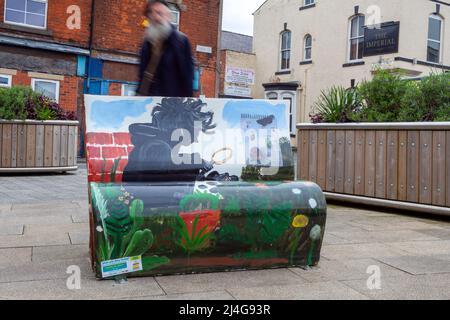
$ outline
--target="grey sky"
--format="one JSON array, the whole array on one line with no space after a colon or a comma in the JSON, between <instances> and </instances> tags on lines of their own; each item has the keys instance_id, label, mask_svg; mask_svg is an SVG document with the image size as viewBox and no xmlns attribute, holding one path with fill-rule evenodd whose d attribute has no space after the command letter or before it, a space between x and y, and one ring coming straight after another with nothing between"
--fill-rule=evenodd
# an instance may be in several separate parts
<instances>
[{"instance_id":1,"label":"grey sky","mask_svg":"<svg viewBox=\"0 0 450 320\"><path fill-rule=\"evenodd\" d=\"M223 20L222 29L225 30L249 35L253 35L253 18L252 13L266 0L224 0L223 16Z\"/></svg>"}]
</instances>

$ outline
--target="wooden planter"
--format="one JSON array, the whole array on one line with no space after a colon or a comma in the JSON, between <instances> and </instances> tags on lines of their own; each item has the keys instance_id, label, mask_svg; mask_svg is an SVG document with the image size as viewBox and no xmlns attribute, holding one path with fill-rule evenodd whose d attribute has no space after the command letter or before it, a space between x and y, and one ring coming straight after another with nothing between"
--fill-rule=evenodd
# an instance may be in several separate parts
<instances>
[{"instance_id":1,"label":"wooden planter","mask_svg":"<svg viewBox=\"0 0 450 320\"><path fill-rule=\"evenodd\" d=\"M47 172L58 171L66 171L77 170L77 147L78 121L34 121L30 120L22 121L10 121L0 120L0 172L24 172L43 171Z\"/></svg>"},{"instance_id":2,"label":"wooden planter","mask_svg":"<svg viewBox=\"0 0 450 320\"><path fill-rule=\"evenodd\" d=\"M298 124L298 179L316 182L325 192L327 198L367 204L441 214L450 215L450 122L439 123L381 123L347 124Z\"/></svg>"}]
</instances>

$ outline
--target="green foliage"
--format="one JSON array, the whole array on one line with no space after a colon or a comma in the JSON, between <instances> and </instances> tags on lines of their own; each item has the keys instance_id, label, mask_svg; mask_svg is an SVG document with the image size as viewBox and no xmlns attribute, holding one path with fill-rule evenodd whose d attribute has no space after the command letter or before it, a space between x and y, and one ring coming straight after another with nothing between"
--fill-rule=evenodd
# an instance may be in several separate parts
<instances>
[{"instance_id":1,"label":"green foliage","mask_svg":"<svg viewBox=\"0 0 450 320\"><path fill-rule=\"evenodd\" d=\"M26 107L26 101L34 96L32 89L28 87L23 87L17 86L10 88L0 88L0 119L11 120L24 120L27 118Z\"/></svg>"},{"instance_id":2,"label":"green foliage","mask_svg":"<svg viewBox=\"0 0 450 320\"><path fill-rule=\"evenodd\" d=\"M11 88L0 88L0 119L11 120L23 120L27 119L36 120L75 120L75 114L72 112L65 112L55 101L51 101L50 99L39 93L34 92L30 87L19 86L15 86Z\"/></svg>"},{"instance_id":3,"label":"green foliage","mask_svg":"<svg viewBox=\"0 0 450 320\"><path fill-rule=\"evenodd\" d=\"M426 121L450 121L450 73L432 74L417 82L402 79L402 74L386 70L377 70L373 79L369 81L365 81L358 86L357 90L348 90L334 87L327 91L324 91L316 104L317 113L311 116L312 122L338 122L359 121L363 122Z\"/></svg>"},{"instance_id":4,"label":"green foliage","mask_svg":"<svg viewBox=\"0 0 450 320\"><path fill-rule=\"evenodd\" d=\"M223 211L222 216L227 223L224 223L219 233L219 242L236 243L244 244L248 245L252 252L259 252L265 250L266 247L275 243L282 238L290 226L292 206L292 202L288 201L279 202L273 201L273 199L255 194L244 198L238 196L240 210L235 210L236 204L233 200L228 209ZM227 216L231 215L235 215L242 215L242 219L235 217L228 221Z\"/></svg>"},{"instance_id":5,"label":"green foliage","mask_svg":"<svg viewBox=\"0 0 450 320\"><path fill-rule=\"evenodd\" d=\"M358 88L360 95L364 102L364 106L361 111L360 119L363 121L374 122L383 122L398 121L400 112L402 105L402 99L410 86L408 82L401 79L402 75L385 70L378 70L371 81L364 81Z\"/></svg>"},{"instance_id":6,"label":"green foliage","mask_svg":"<svg viewBox=\"0 0 450 320\"><path fill-rule=\"evenodd\" d=\"M144 221L144 204L142 200L133 198L124 188L113 185L103 185L101 190L96 183L91 184L93 206L99 213L103 233L96 233L97 243L96 251L100 261L104 261L124 257L143 255L150 250L154 242L154 235L150 229L143 229ZM143 257L144 270L148 270L169 262L166 257L150 256L152 257Z\"/></svg>"},{"instance_id":7,"label":"green foliage","mask_svg":"<svg viewBox=\"0 0 450 320\"><path fill-rule=\"evenodd\" d=\"M202 250L205 246L208 240L212 238L212 234L206 232L208 225L203 226L197 233L196 228L199 221L199 216L195 216L191 230L191 234L189 234L189 230L184 220L180 217L177 218L177 222L174 226L175 231L179 234L180 238L176 243L188 254L188 258L192 253Z\"/></svg>"},{"instance_id":8,"label":"green foliage","mask_svg":"<svg viewBox=\"0 0 450 320\"><path fill-rule=\"evenodd\" d=\"M122 255L125 257L142 255L149 250L149 249L153 244L154 239L153 235L151 231L147 229L143 230L140 230L134 233L134 234L124 254Z\"/></svg>"},{"instance_id":9,"label":"green foliage","mask_svg":"<svg viewBox=\"0 0 450 320\"><path fill-rule=\"evenodd\" d=\"M402 100L402 106L399 117L399 121L450 121L450 73L443 73L441 74L433 74L425 78L418 82L412 82Z\"/></svg>"},{"instance_id":10,"label":"green foliage","mask_svg":"<svg viewBox=\"0 0 450 320\"><path fill-rule=\"evenodd\" d=\"M314 122L333 122L337 123L342 122L350 122L355 120L355 113L361 108L361 101L357 90L352 88L350 89L346 89L341 86L334 86L327 90L323 90L318 100L315 104L315 108L316 114L312 116Z\"/></svg>"},{"instance_id":11,"label":"green foliage","mask_svg":"<svg viewBox=\"0 0 450 320\"><path fill-rule=\"evenodd\" d=\"M166 257L162 256L163 257L157 256L146 256L142 258L142 261L143 271L148 271L156 268L169 263L170 261L170 259Z\"/></svg>"}]
</instances>

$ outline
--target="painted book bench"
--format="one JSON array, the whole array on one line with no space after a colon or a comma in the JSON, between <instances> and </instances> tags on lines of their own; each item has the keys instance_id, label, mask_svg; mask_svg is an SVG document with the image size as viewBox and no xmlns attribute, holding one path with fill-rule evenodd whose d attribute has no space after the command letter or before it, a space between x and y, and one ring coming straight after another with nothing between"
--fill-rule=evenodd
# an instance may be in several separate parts
<instances>
[{"instance_id":1,"label":"painted book bench","mask_svg":"<svg viewBox=\"0 0 450 320\"><path fill-rule=\"evenodd\" d=\"M113 278L128 276L145 276L316 265L319 260L326 219L326 201L320 188L315 183L294 181L294 166L290 141L288 107L285 101L165 98L147 97L116 97L87 95L85 99L86 113L86 144L90 207L90 245L93 268L98 278Z\"/></svg>"}]
</instances>

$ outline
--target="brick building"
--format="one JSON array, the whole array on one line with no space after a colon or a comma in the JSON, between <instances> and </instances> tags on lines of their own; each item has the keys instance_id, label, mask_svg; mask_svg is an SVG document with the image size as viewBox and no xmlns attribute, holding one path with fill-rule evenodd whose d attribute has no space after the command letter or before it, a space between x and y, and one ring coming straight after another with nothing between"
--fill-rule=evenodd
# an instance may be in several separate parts
<instances>
[{"instance_id":1,"label":"brick building","mask_svg":"<svg viewBox=\"0 0 450 320\"><path fill-rule=\"evenodd\" d=\"M143 31L141 25L145 0L0 0L0 86L25 85L42 92L58 101L64 109L82 113L84 93L118 95L129 95L134 91L137 83L138 56L142 41ZM174 24L190 38L200 77L197 94L215 98L219 90L219 52L222 0L183 0L184 10L180 11L175 5L172 9Z\"/></svg>"}]
</instances>

